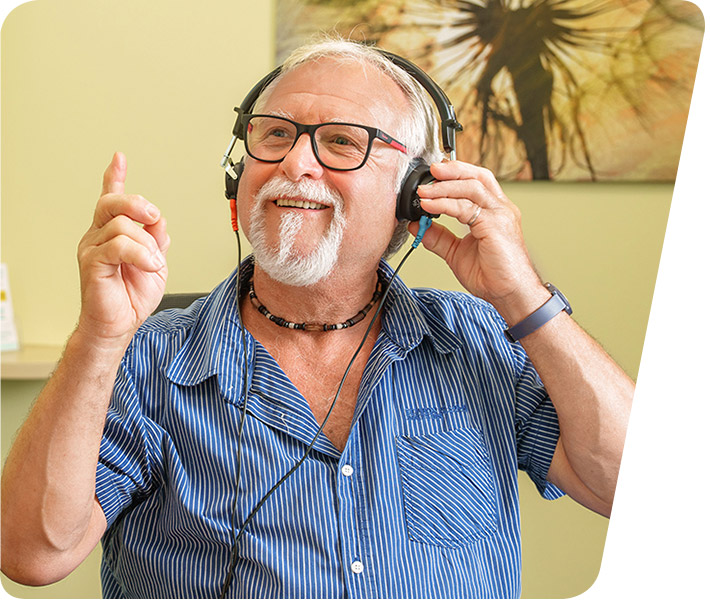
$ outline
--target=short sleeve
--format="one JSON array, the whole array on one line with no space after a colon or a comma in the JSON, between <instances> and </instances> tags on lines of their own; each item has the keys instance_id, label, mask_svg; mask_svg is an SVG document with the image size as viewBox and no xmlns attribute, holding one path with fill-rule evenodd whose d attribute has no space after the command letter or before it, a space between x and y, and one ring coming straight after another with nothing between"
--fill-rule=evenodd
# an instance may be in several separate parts
<instances>
[{"instance_id":1,"label":"short sleeve","mask_svg":"<svg viewBox=\"0 0 710 600\"><path fill-rule=\"evenodd\" d=\"M551 500L563 496L564 492L546 480L549 468L559 437L559 425L556 411L537 373L527 357L516 387L516 440L519 468L527 473L543 497Z\"/></svg>"},{"instance_id":2,"label":"short sleeve","mask_svg":"<svg viewBox=\"0 0 710 600\"><path fill-rule=\"evenodd\" d=\"M124 509L148 495L154 486L156 465L161 463L158 454L159 444L153 443L155 426L143 413L138 392L130 368L132 356L129 349L119 368L105 423L103 436L101 441L96 473L96 495L110 527Z\"/></svg>"}]
</instances>

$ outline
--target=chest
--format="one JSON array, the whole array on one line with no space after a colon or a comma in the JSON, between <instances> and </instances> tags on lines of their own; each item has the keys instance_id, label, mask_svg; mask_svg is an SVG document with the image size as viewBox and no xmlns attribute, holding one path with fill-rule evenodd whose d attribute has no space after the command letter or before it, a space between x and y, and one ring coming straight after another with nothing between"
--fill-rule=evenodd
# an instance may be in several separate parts
<instances>
[{"instance_id":1,"label":"chest","mask_svg":"<svg viewBox=\"0 0 710 600\"><path fill-rule=\"evenodd\" d=\"M508 548L517 548L516 475L514 452L504 464L488 453L475 400L482 395L468 369L424 369L421 362L392 361L375 350L364 373L360 364L351 374L366 406L358 415L350 439L339 457L319 442L307 461L277 490L251 524L249 537L242 547L232 597L431 597L443 594L440 581L447 582L446 595L478 598L494 589L499 597L515 597L519 556L507 557ZM228 560L230 524L224 520L232 515L235 475L221 476L234 465L238 445L230 416L240 410L234 404L224 403L218 390L174 388L181 400L167 404L181 409L167 412L165 428L173 433L158 448L173 448L167 460L158 461L171 471L164 484L124 521L125 531L140 531L144 537L134 542L121 535L120 560L109 537L107 560L116 578L137 585L145 580L127 569L148 559L159 583L180 588L130 590L135 597L214 597ZM244 458L236 522L240 522L303 452L303 445L311 440L315 429L304 423L305 404L300 403L271 358L261 350L255 356L253 389L241 447ZM291 383L299 383L311 395L328 389L326 368L311 370L316 377L305 380L292 372ZM182 570L178 582L175 577L177 557L186 557L201 568ZM359 560L374 577L366 579L353 572L350 565ZM224 412L224 418L213 419L209 437L205 438L204 424L215 410ZM216 447L199 446L197 451L190 440L200 437ZM330 386L339 384L341 373L330 378ZM410 577L406 575L432 572L438 576ZM490 563L490 556L505 556L506 560ZM505 405L504 398L496 397L496 405ZM454 552L458 558L454 563L447 559ZM364 561L362 548L370 549ZM514 574L504 570L512 563ZM216 383L209 379L202 388Z\"/></svg>"},{"instance_id":2,"label":"chest","mask_svg":"<svg viewBox=\"0 0 710 600\"><path fill-rule=\"evenodd\" d=\"M318 426L325 422L323 433L340 452L345 446L350 430L364 372L374 341L368 340L353 361L354 349L348 348L324 352L312 352L305 354L297 352L279 353L279 364L286 375L306 401Z\"/></svg>"}]
</instances>

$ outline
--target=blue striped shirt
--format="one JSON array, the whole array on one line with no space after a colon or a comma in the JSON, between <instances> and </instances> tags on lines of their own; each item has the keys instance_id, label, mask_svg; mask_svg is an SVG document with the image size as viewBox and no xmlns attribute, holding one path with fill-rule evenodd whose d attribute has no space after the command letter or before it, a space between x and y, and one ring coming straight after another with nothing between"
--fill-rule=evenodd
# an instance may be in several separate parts
<instances>
[{"instance_id":1,"label":"blue striped shirt","mask_svg":"<svg viewBox=\"0 0 710 600\"><path fill-rule=\"evenodd\" d=\"M229 596L241 598L519 597L521 557L517 470L526 470L545 498L562 495L545 478L559 434L555 410L521 346L507 341L503 334L505 323L490 305L467 294L424 289L411 290L396 278L383 311L382 329L364 370L349 438L342 454L322 435L307 460L268 500L239 541L238 560ZM102 584L105 597L216 597L225 578L231 551L231 523L236 474L237 435L242 399L242 364L248 356L248 413L243 431L243 472L235 521L241 524L257 502L301 456L319 427L306 401L265 348L249 335L243 349L236 309L236 273L214 291L185 310L170 310L152 317L139 329L120 366L108 414L97 469L97 495L109 525L103 540ZM388 278L393 271L384 261L380 268Z\"/></svg>"}]
</instances>

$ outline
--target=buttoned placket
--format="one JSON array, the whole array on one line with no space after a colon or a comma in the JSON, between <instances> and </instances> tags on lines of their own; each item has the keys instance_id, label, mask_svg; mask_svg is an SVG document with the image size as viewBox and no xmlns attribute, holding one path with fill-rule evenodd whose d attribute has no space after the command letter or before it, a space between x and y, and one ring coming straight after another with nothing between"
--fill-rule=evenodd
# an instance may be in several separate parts
<instances>
[{"instance_id":1,"label":"buttoned placket","mask_svg":"<svg viewBox=\"0 0 710 600\"><path fill-rule=\"evenodd\" d=\"M339 462L337 474L338 521L340 532L343 567L343 575L349 596L355 598L370 597L367 582L366 561L363 555L364 547L362 536L362 524L360 514L363 508L358 501L359 495L358 490L362 485L359 448L360 444L359 425L354 423Z\"/></svg>"},{"instance_id":2,"label":"buttoned placket","mask_svg":"<svg viewBox=\"0 0 710 600\"><path fill-rule=\"evenodd\" d=\"M377 387L389 378L393 362L403 358L407 352L393 342L386 333L382 332L366 365L354 414L354 418L348 439L339 461L337 475L338 517L340 532L344 576L349 596L353 598L369 598L379 596L376 584L377 574L372 571L372 564L367 563L370 552L369 526L367 518L369 508L366 503L366 482L362 479L361 425L360 417L366 409Z\"/></svg>"}]
</instances>

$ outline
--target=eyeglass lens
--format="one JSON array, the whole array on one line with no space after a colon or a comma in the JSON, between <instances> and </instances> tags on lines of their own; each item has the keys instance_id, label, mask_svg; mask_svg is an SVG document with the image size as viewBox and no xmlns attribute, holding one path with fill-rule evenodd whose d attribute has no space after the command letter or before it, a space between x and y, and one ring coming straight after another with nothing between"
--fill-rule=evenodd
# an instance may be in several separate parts
<instances>
[{"instance_id":1,"label":"eyeglass lens","mask_svg":"<svg viewBox=\"0 0 710 600\"><path fill-rule=\"evenodd\" d=\"M313 140L321 163L328 168L341 169L352 169L361 166L366 158L370 141L369 131L357 125L330 123L318 126L313 136ZM258 160L269 161L281 161L288 153L296 142L297 128L292 122L277 117L257 116L250 119L246 134L246 145L251 155Z\"/></svg>"}]
</instances>

